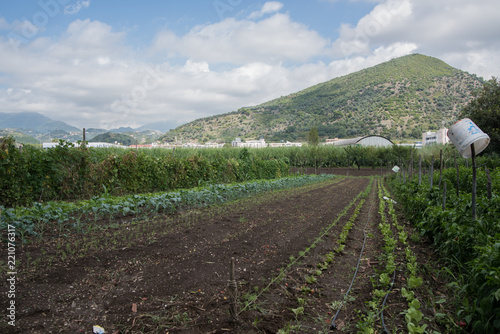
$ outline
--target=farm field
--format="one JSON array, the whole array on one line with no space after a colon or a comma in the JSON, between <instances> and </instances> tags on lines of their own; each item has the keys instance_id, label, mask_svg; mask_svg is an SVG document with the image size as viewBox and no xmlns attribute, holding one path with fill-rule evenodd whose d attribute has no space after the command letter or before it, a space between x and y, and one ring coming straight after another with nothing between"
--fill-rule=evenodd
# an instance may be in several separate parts
<instances>
[{"instance_id":1,"label":"farm field","mask_svg":"<svg viewBox=\"0 0 500 334\"><path fill-rule=\"evenodd\" d=\"M137 220L127 216L99 221L100 228L85 234L62 236L55 229L43 239L18 247L17 317L15 329L1 324L0 333L90 333L93 325L100 325L109 333L327 333L334 318L338 330L349 333L368 330L382 331L380 311L384 307L384 325L392 331L407 331L408 298L401 293L412 293L424 318L415 321L416 328L425 323L428 329L447 333L446 308L446 282L440 281L430 260L435 255L405 221L392 210L393 201L383 199L385 188L379 170L372 170L373 177L338 176L325 181L296 188L270 192L216 206L186 209L172 214L155 213ZM230 315L232 284L228 284L232 257L235 264L237 321ZM74 244L83 244L90 239L94 245L103 245L84 252L72 252ZM413 258L412 268L419 268L419 284L407 284L410 277L416 278L415 272L408 273L408 258ZM394 273L395 286L389 291L387 272ZM385 305L381 304L384 294L388 296ZM355 271L357 275L347 296ZM364 169L362 174L369 175L371 170ZM413 292L402 288L412 286Z\"/></svg>"}]
</instances>

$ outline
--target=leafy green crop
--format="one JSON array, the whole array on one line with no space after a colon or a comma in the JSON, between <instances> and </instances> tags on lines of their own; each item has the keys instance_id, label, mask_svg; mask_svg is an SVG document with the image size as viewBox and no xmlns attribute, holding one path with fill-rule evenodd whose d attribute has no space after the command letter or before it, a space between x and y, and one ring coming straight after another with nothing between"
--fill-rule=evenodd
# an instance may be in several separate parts
<instances>
[{"instance_id":1,"label":"leafy green crop","mask_svg":"<svg viewBox=\"0 0 500 334\"><path fill-rule=\"evenodd\" d=\"M491 198L486 197L486 177L484 171L479 169L478 177L477 220L471 217L471 171L464 168L459 168L459 195L453 188L456 183L456 169L443 170L443 182L447 182L446 210L442 208L443 191L435 186L431 188L425 183L419 186L416 181L405 184L394 183L393 187L398 195L398 201L403 204L406 215L423 234L432 241L456 279L455 286L459 295L456 315L466 320L467 324L474 332L489 333L500 333L500 219L500 197L498 192L500 183L500 169L492 171L493 194ZM422 283L415 277L409 284L417 287Z\"/></svg>"},{"instance_id":2,"label":"leafy green crop","mask_svg":"<svg viewBox=\"0 0 500 334\"><path fill-rule=\"evenodd\" d=\"M42 237L47 228L56 226L60 233L64 232L81 231L85 225L89 226L90 220L107 219L112 219L118 216L126 216L132 214L155 212L172 213L183 208L204 207L210 205L221 203L243 198L264 192L295 187L335 177L331 175L324 175L316 176L304 175L300 176L286 177L274 180L261 180L249 182L232 184L217 184L204 187L189 189L183 189L178 191L116 197L111 196L97 197L87 200L72 203L60 202L36 203L30 207L2 208L1 226L2 230L9 224L16 226L16 231L23 241L27 242L30 237ZM86 217L86 221L82 223L82 217Z\"/></svg>"}]
</instances>

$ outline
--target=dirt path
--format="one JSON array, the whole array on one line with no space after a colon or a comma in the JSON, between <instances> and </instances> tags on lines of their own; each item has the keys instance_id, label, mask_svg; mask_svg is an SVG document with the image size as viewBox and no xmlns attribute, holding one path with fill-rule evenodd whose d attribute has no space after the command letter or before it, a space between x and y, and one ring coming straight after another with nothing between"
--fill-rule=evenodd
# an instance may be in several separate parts
<instances>
[{"instance_id":1,"label":"dirt path","mask_svg":"<svg viewBox=\"0 0 500 334\"><path fill-rule=\"evenodd\" d=\"M342 300L349 285L358 259L365 225L371 236L367 243L359 273L349 301L338 316L338 324L348 331L357 318L356 310L364 309L364 302L371 297L370 276L374 274L377 267L381 238L377 228L377 200L374 189L369 195L349 236L344 251L336 255L333 264L307 289L306 279L317 269L316 264L324 261L324 255L332 251L342 228L354 210L354 204L314 248L286 271L282 279L270 284L280 271L307 249L369 183L369 178L338 178L326 183L268 194L218 207L184 212L173 216L159 216L138 224L125 225L127 231L119 244L82 257L74 256L33 272L20 273L18 280L18 327L0 329L7 333L88 333L93 325L101 325L109 333L275 333L296 318L291 310L297 307L298 298L307 299L300 333L312 333L327 332L334 312L329 305L333 302ZM230 259L235 258L240 305L239 323L234 322L229 313L228 279ZM55 246L38 244L25 248L33 254L40 254L40 248ZM113 234L94 235L102 239Z\"/></svg>"}]
</instances>

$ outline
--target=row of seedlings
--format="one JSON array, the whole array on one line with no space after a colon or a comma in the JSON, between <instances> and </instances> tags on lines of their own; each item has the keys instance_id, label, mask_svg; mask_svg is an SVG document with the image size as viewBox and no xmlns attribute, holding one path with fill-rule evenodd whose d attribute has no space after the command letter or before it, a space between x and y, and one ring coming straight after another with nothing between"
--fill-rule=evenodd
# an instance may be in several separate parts
<instances>
[{"instance_id":1,"label":"row of seedlings","mask_svg":"<svg viewBox=\"0 0 500 334\"><path fill-rule=\"evenodd\" d=\"M385 264L384 268L379 274L377 279L372 279L373 293L372 300L366 302L367 308L365 312L359 310L360 319L356 325L359 332L364 333L374 333L376 330L376 323L380 320L383 324L383 309L387 296L390 291L391 276L395 277L396 264L395 251L398 240L393 237L392 225L386 214L386 200L381 183L379 181L378 188L378 197L379 205L378 212L380 219L378 227L383 239L383 252L380 257Z\"/></svg>"},{"instance_id":2,"label":"row of seedlings","mask_svg":"<svg viewBox=\"0 0 500 334\"><path fill-rule=\"evenodd\" d=\"M316 240L311 247L313 247L329 233L329 232L356 202L358 202L351 216L343 227L341 232L335 243L336 245L333 250L325 254L320 261L316 264L316 268L309 271L307 276L303 277L304 282L297 288L301 293L303 297L297 297L297 307L291 309L295 321L287 322L279 331L280 334L300 331L303 326L300 322L302 317L306 314L307 300L307 296L315 292L314 286L322 275L334 261L336 255L344 250L348 235L360 213L362 208L366 201L366 198L371 191L374 179L372 177L368 186L354 198L352 202L347 206L343 210L337 217L335 221L329 226L325 230ZM332 308L340 308L343 301L339 303L331 303ZM330 324L330 319L326 319L326 322L322 324L328 327ZM300 252L299 258L307 254L307 252ZM298 261L298 258L293 261Z\"/></svg>"},{"instance_id":3,"label":"row of seedlings","mask_svg":"<svg viewBox=\"0 0 500 334\"><path fill-rule=\"evenodd\" d=\"M89 200L72 203L62 202L37 203L31 207L2 210L2 224L10 224L16 227L16 233L23 244L23 263L28 271L34 271L41 268L48 268L58 261L64 262L77 257L84 257L99 249L109 250L133 246L139 237L147 243L154 243L160 233L167 233L171 230L170 217L162 217L165 228L159 229L148 226L156 223L157 213L171 213L194 205L205 206L227 202L269 191L296 187L330 179L331 176L299 176L267 181L254 181L243 184L223 185L214 185L202 188L165 193L149 194L120 197L105 196ZM41 242L52 242L54 247L39 249L35 249L34 254L42 252L42 256L33 256L31 250Z\"/></svg>"},{"instance_id":4,"label":"row of seedlings","mask_svg":"<svg viewBox=\"0 0 500 334\"><path fill-rule=\"evenodd\" d=\"M415 296L415 289L419 288L423 283L423 279L418 276L418 272L417 259L408 242L408 235L403 226L398 223L397 215L395 210L393 201L388 201L388 211L391 216L392 220L398 231L399 240L405 248L406 267L408 271L408 276L406 280L407 286L401 288L401 293L408 303L408 309L404 312L408 333L414 334L419 333L424 333L427 326L426 324L422 324L423 314L420 310L421 305L419 300ZM389 195L388 190L382 186L382 189L387 199Z\"/></svg>"},{"instance_id":5,"label":"row of seedlings","mask_svg":"<svg viewBox=\"0 0 500 334\"><path fill-rule=\"evenodd\" d=\"M389 294L393 287L397 269L396 260L396 248L401 244L405 250L405 260L400 261L405 263L410 275L406 280L408 286L401 288L401 293L408 303L408 308L404 312L407 330L410 333L422 333L426 330L426 325L421 325L423 315L420 310L420 302L415 298L414 289L418 288L422 283L422 278L417 276L417 269L416 258L410 248L407 240L408 235L403 226L399 224L395 210L394 203L389 197L389 193L382 184L379 184L378 191L380 224L378 226L384 240L383 253L381 257L385 263L385 267L378 276L378 280L372 280L373 288L373 296L372 300L367 302L368 308L364 314L360 311L361 318L356 327L362 333L374 333L377 329L376 323L380 322L385 333L391 333L387 327L384 318L384 310ZM397 231L397 237L393 235L394 227ZM390 217L385 216L387 211Z\"/></svg>"}]
</instances>

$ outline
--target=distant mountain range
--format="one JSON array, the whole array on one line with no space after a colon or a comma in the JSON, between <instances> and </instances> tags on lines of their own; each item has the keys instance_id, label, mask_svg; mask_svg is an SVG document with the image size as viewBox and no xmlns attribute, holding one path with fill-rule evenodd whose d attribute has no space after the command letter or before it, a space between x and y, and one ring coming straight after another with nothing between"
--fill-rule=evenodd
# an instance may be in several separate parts
<instances>
[{"instance_id":1,"label":"distant mountain range","mask_svg":"<svg viewBox=\"0 0 500 334\"><path fill-rule=\"evenodd\" d=\"M9 129L32 130L43 133L44 132L60 130L68 132L81 132L82 130L67 124L65 122L53 120L39 113L33 112L7 113L0 112L0 129ZM118 133L133 132L137 132L147 130L154 130L162 132L165 132L176 127L177 124L170 122L156 122L154 123L147 124L135 129L130 127L120 127L122 128L108 130L91 128L90 131L103 133L108 132Z\"/></svg>"},{"instance_id":2,"label":"distant mountain range","mask_svg":"<svg viewBox=\"0 0 500 334\"><path fill-rule=\"evenodd\" d=\"M0 136L6 136L11 135L19 142L25 144L34 144L42 142L48 142L57 139L62 139L70 141L77 141L83 139L83 129L79 129L61 121L55 121L39 113L34 112L4 113L0 113ZM86 129L86 140L101 139L103 140L108 139L112 142L116 141L123 142L142 143L154 141L163 133L174 127L174 123L168 122L158 122L145 125L136 129L129 127L124 127L109 130L92 128ZM123 134L123 137L117 137L111 134Z\"/></svg>"},{"instance_id":3,"label":"distant mountain range","mask_svg":"<svg viewBox=\"0 0 500 334\"><path fill-rule=\"evenodd\" d=\"M34 130L40 132L45 132L57 130L62 130L68 132L76 132L81 130L72 126L71 126L64 122L59 121L55 121L39 113L33 112L22 112L20 113L0 113L0 129L13 129Z\"/></svg>"},{"instance_id":4,"label":"distant mountain range","mask_svg":"<svg viewBox=\"0 0 500 334\"><path fill-rule=\"evenodd\" d=\"M267 141L296 140L305 141L308 133L312 127L317 127L320 138L351 137L374 134L382 135L393 139L414 138L421 138L423 132L449 126L454 123L462 107L470 100L472 92L482 86L482 80L475 76L452 67L438 59L418 54L414 54L391 60L373 67L369 68L313 86L304 90L252 107L242 108L233 112L199 119L178 127L165 133L159 140L172 141L178 138L202 142L220 139L228 143L236 137L247 139L257 139L263 136Z\"/></svg>"}]
</instances>

